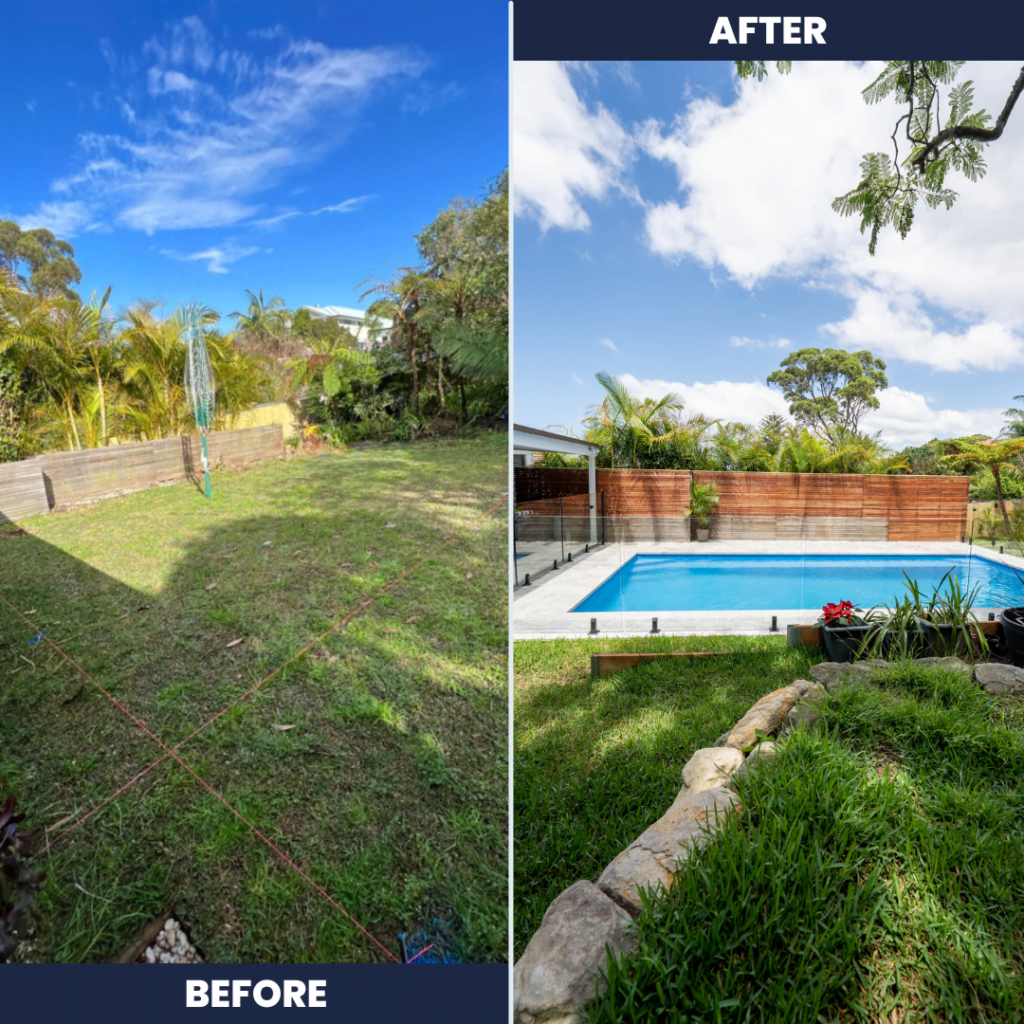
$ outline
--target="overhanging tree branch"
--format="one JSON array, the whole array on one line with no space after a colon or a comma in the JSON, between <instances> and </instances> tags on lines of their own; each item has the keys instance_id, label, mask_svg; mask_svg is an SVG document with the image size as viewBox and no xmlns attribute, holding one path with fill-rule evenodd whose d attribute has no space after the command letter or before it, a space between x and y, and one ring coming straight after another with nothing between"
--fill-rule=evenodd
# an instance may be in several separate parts
<instances>
[{"instance_id":1,"label":"overhanging tree branch","mask_svg":"<svg viewBox=\"0 0 1024 1024\"><path fill-rule=\"evenodd\" d=\"M935 155L947 141L963 139L984 142L991 142L1000 138L1017 101L1024 88L1024 68L1023 66L993 128L983 128L964 125L954 125L942 130L931 140L927 143L922 151L913 161L918 170L923 174L926 162Z\"/></svg>"}]
</instances>

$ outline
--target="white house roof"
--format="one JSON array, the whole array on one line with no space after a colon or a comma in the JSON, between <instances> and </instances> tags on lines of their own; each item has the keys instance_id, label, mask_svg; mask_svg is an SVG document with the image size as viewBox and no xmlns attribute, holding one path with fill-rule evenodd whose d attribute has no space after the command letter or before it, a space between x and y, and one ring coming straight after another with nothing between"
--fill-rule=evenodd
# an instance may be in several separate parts
<instances>
[{"instance_id":1,"label":"white house roof","mask_svg":"<svg viewBox=\"0 0 1024 1024\"><path fill-rule=\"evenodd\" d=\"M314 317L333 318L344 318L365 321L368 316L366 311L348 307L330 305L322 307L310 306L305 307ZM378 317L377 320L380 325L385 328L392 326L391 322L388 318Z\"/></svg>"}]
</instances>

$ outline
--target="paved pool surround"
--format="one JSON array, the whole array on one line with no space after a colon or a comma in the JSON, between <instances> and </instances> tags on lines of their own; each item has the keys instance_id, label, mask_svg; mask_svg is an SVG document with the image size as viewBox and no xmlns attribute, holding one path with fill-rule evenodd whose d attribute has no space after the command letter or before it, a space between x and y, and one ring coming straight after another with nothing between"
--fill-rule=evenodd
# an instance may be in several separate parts
<instances>
[{"instance_id":1,"label":"paved pool surround","mask_svg":"<svg viewBox=\"0 0 1024 1024\"><path fill-rule=\"evenodd\" d=\"M766 594L765 608L752 611L681 611L667 609L638 612L571 612L574 607L636 554L681 554L690 556L753 555L940 555L973 556L1012 565L1024 574L1024 559L961 543L937 542L770 541L736 540L701 543L658 542L608 545L581 556L513 593L513 639L580 638L589 634L591 618L597 618L598 637L650 636L653 616L658 618L659 633L669 635L730 634L753 635L768 634L773 615L783 636L787 624L816 622L821 608L772 608L770 592ZM983 619L1000 608L976 608L975 613Z\"/></svg>"}]
</instances>

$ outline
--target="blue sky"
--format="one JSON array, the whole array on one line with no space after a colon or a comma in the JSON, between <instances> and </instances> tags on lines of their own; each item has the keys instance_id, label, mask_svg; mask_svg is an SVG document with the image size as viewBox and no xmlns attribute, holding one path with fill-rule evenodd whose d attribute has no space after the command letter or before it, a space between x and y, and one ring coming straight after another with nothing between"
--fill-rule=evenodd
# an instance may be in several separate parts
<instances>
[{"instance_id":1,"label":"blue sky","mask_svg":"<svg viewBox=\"0 0 1024 1024\"><path fill-rule=\"evenodd\" d=\"M82 295L112 286L115 306L141 298L205 303L225 314L243 307L245 288L281 295L289 305L359 305L360 281L385 277L417 259L413 238L454 196L473 196L508 163L507 10L503 4L458 0L433 6L420 3L259 2L155 3L86 0L55 6L17 1L5 7L6 30L0 43L0 92L4 97L4 169L0 184L0 217L50 229L71 241L83 274Z\"/></svg>"},{"instance_id":2,"label":"blue sky","mask_svg":"<svg viewBox=\"0 0 1024 1024\"><path fill-rule=\"evenodd\" d=\"M867 349L887 360L889 387L861 426L900 446L942 436L999 431L1003 412L1024 389L1024 287L1024 198L1019 187L1019 168L1024 157L1024 113L987 152L988 176L979 184L949 180L961 197L951 212L921 209L906 241L889 231L871 258L857 222L831 211L831 200L856 185L863 153L886 150L900 109L888 103L869 108L859 95L882 65L833 62L796 65L791 75L739 83L729 63L515 63L513 88L514 278L514 418L540 428L559 425L578 431L587 407L604 396L593 375L601 369L623 377L637 396L681 392L688 411L751 423L786 404L764 381L787 353L801 347ZM976 82L976 105L998 113L1019 71L1017 64L968 64L960 76Z\"/></svg>"}]
</instances>

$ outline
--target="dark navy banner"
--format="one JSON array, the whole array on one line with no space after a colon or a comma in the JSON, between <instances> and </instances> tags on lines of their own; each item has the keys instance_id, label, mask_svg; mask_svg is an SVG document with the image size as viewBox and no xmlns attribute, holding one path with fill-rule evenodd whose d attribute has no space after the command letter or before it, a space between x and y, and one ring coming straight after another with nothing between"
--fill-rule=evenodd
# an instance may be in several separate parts
<instances>
[{"instance_id":1,"label":"dark navy banner","mask_svg":"<svg viewBox=\"0 0 1024 1024\"><path fill-rule=\"evenodd\" d=\"M685 3L678 0L514 0L514 55L516 60L728 60L749 59L782 60L851 60L913 58L972 60L1021 60L1021 31L1024 26L1024 5L986 5L951 11L937 6L933 16L923 16L921 7L878 2L823 2L804 0L798 5L763 0L758 4Z\"/></svg>"},{"instance_id":2,"label":"dark navy banner","mask_svg":"<svg viewBox=\"0 0 1024 1024\"><path fill-rule=\"evenodd\" d=\"M141 1019L148 1024L177 1024L215 1020L241 1024L281 1019L283 1014L297 1024L304 1021L417 1022L421 1024L486 1024L509 1021L507 965L188 965L163 965L177 969L136 971L133 965L29 965L5 968L0 977L0 999L4 1020L68 1020L81 1024L134 1024Z\"/></svg>"}]
</instances>

